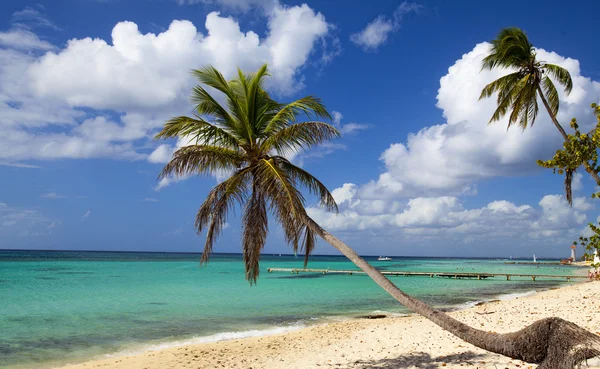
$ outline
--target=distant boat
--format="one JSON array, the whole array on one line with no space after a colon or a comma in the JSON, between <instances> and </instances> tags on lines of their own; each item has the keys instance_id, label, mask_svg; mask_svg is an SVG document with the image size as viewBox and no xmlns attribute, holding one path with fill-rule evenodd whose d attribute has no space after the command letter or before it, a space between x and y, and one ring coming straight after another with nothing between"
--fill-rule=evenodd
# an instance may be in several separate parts
<instances>
[{"instance_id":1,"label":"distant boat","mask_svg":"<svg viewBox=\"0 0 600 369\"><path fill-rule=\"evenodd\" d=\"M389 258L391 257L379 256L377 260L380 261L390 261L393 259Z\"/></svg>"},{"instance_id":2,"label":"distant boat","mask_svg":"<svg viewBox=\"0 0 600 369\"><path fill-rule=\"evenodd\" d=\"M534 253L533 258L533 262L536 263L537 263L536 257Z\"/></svg>"}]
</instances>

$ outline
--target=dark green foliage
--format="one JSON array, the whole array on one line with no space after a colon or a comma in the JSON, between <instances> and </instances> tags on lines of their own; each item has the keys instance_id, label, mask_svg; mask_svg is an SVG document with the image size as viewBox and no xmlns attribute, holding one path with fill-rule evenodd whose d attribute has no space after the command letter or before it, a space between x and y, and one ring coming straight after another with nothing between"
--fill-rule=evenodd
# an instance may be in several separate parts
<instances>
[{"instance_id":1,"label":"dark green foliage","mask_svg":"<svg viewBox=\"0 0 600 369\"><path fill-rule=\"evenodd\" d=\"M288 161L284 155L298 152L340 136L336 128L329 124L311 120L331 117L319 99L310 95L285 105L272 99L263 88L263 81L267 75L267 66L263 65L255 74L246 75L239 69L237 79L227 81L220 72L211 66L192 71L201 83L193 89L192 100L195 104L194 117L179 116L169 120L157 135L156 139L181 138L192 142L174 153L173 157L160 174L159 178L172 175L181 176L195 174L207 175L222 172L232 173L229 178L212 189L197 213L195 225L198 232L207 231L206 241L201 262L207 262L215 242L225 226L228 213L239 205L243 210L242 231L242 247L246 271L246 279L254 283L258 277L260 253L265 244L268 231L268 212L283 226L286 241L292 245L295 253L299 248L306 253L305 264L315 245L315 235L305 224L304 198L297 187L302 186L318 197L325 209L337 211L337 206L331 194L321 182L309 173ZM209 86L224 95L227 106L223 106L202 86ZM309 121L297 123L301 117L306 117Z\"/></svg>"},{"instance_id":2,"label":"dark green foliage","mask_svg":"<svg viewBox=\"0 0 600 369\"><path fill-rule=\"evenodd\" d=\"M517 28L506 28L501 31L496 39L492 41L492 49L490 54L483 59L482 69L506 68L514 72L500 78L487 85L481 92L480 99L489 97L497 92L497 108L489 122L497 121L510 112L508 127L517 122L524 129L535 122L539 110L537 100L538 93L542 98L547 98L548 108L550 114L555 118L559 108L559 100L556 88L551 78L563 85L566 93L570 93L572 89L572 82L569 72L565 69L559 66L538 61L533 46L523 31Z\"/></svg>"}]
</instances>

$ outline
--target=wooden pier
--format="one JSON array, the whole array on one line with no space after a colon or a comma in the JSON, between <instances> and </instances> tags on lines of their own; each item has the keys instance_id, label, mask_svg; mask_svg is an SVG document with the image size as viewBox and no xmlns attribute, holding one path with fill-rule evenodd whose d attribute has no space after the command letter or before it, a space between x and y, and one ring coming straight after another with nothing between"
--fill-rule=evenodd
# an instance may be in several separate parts
<instances>
[{"instance_id":1,"label":"wooden pier","mask_svg":"<svg viewBox=\"0 0 600 369\"><path fill-rule=\"evenodd\" d=\"M573 279L587 279L587 276L552 275L532 274L516 274L494 273L466 273L444 272L422 272L400 271L390 271L382 270L381 273L387 276L403 276L407 277L412 276L436 277L458 279L476 279L480 280L489 278L500 277L504 277L509 280L514 277L521 278L531 278L534 282L537 279L564 279L569 282ZM358 270L344 270L322 269L283 268L267 268L268 273L279 272L286 272L294 274L305 273L334 274L352 275L355 274L365 274L365 272Z\"/></svg>"}]
</instances>

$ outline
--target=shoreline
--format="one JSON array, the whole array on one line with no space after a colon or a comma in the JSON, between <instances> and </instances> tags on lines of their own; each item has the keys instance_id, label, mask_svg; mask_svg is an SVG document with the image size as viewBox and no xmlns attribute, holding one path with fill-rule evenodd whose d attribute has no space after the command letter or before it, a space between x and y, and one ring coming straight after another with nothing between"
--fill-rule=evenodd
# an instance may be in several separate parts
<instances>
[{"instance_id":1,"label":"shoreline","mask_svg":"<svg viewBox=\"0 0 600 369\"><path fill-rule=\"evenodd\" d=\"M492 368L496 365L503 368L527 368L530 364L488 353L462 341L415 314L402 317L390 316L386 311L387 317L376 319L362 319L358 318L288 329L282 326L280 332L263 335L258 330L256 336L200 343L184 340L164 344L138 352L129 353L122 351L82 363L56 367L62 369L112 368L119 369L131 368L160 369L169 367L184 368L317 368L327 367L349 368L372 368L385 367L416 368L415 364L428 362L427 368L457 367L464 368ZM600 335L600 282L584 282L530 294L475 303L475 306L449 312L454 317L478 328L500 332L515 331L536 320L550 316L557 316L574 322Z\"/></svg>"}]
</instances>

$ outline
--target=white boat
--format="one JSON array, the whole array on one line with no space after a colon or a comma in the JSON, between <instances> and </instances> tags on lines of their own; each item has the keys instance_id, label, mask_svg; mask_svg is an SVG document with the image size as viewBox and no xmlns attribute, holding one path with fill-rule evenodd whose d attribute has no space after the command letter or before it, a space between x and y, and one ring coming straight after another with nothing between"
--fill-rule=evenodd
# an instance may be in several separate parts
<instances>
[{"instance_id":1,"label":"white boat","mask_svg":"<svg viewBox=\"0 0 600 369\"><path fill-rule=\"evenodd\" d=\"M390 261L393 259L389 258L391 257L379 256L377 260L380 261Z\"/></svg>"}]
</instances>

